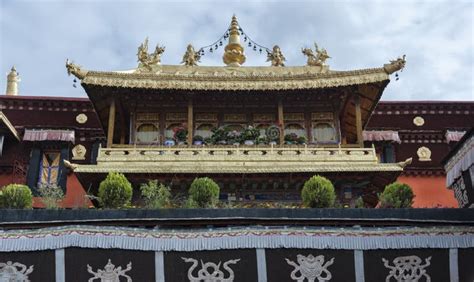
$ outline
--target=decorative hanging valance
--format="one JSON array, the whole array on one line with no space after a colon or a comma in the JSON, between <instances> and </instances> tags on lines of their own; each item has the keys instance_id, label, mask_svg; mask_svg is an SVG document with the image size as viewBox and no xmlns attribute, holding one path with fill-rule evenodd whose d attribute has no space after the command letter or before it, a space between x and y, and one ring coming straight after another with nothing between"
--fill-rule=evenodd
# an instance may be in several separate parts
<instances>
[{"instance_id":1,"label":"decorative hanging valance","mask_svg":"<svg viewBox=\"0 0 474 282\"><path fill-rule=\"evenodd\" d=\"M378 141L390 141L394 142L401 143L398 132L396 131L381 131L374 130L372 131L364 131L363 133L363 137L364 141L373 141L371 142Z\"/></svg>"},{"instance_id":2,"label":"decorative hanging valance","mask_svg":"<svg viewBox=\"0 0 474 282\"><path fill-rule=\"evenodd\" d=\"M451 159L445 167L447 173L446 182L447 187L450 187L456 180L456 179L460 177L462 172L468 170L474 163L474 137L471 136L462 146L459 150Z\"/></svg>"},{"instance_id":3,"label":"decorative hanging valance","mask_svg":"<svg viewBox=\"0 0 474 282\"><path fill-rule=\"evenodd\" d=\"M24 135L23 137L23 141L63 141L75 143L75 132L72 130L59 130L41 129L37 130L33 129L25 129Z\"/></svg>"},{"instance_id":4,"label":"decorative hanging valance","mask_svg":"<svg viewBox=\"0 0 474 282\"><path fill-rule=\"evenodd\" d=\"M467 131L450 131L448 130L445 135L447 144L448 143L453 142L457 142L463 137L466 132Z\"/></svg>"}]
</instances>

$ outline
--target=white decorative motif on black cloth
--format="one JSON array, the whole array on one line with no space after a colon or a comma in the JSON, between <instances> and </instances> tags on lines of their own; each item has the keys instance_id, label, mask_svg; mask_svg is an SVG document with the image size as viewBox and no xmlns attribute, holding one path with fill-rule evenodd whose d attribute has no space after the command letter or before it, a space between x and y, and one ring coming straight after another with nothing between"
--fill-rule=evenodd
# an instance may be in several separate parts
<instances>
[{"instance_id":1,"label":"white decorative motif on black cloth","mask_svg":"<svg viewBox=\"0 0 474 282\"><path fill-rule=\"evenodd\" d=\"M414 255L412 256L406 256L396 257L393 261L394 266L389 265L389 261L384 258L382 258L383 263L386 268L390 269L389 275L386 278L386 282L393 281L392 278L399 282L418 282L422 277L426 278L425 282L430 282L431 280L425 269L426 267L430 266L431 256L425 259L425 264L421 265L422 261L420 257Z\"/></svg>"},{"instance_id":2,"label":"white decorative motif on black cloth","mask_svg":"<svg viewBox=\"0 0 474 282\"><path fill-rule=\"evenodd\" d=\"M100 279L100 282L120 282L120 278L121 276L127 279L126 281L128 282L132 282L132 278L124 273L127 272L131 270L132 268L132 264L130 261L127 265L127 268L123 270L121 266L115 268L115 265L111 263L111 260L109 259L107 264L105 265L104 270L98 269L96 273L93 271L91 266L87 264L87 271L94 276L88 280L88 282L92 282L97 279Z\"/></svg>"},{"instance_id":3,"label":"white decorative motif on black cloth","mask_svg":"<svg viewBox=\"0 0 474 282\"><path fill-rule=\"evenodd\" d=\"M28 275L32 273L33 271L33 265L27 268L27 266L23 264L17 262L7 261L7 263L0 262L0 281L11 282L27 282L31 281L29 280Z\"/></svg>"},{"instance_id":4,"label":"white decorative motif on black cloth","mask_svg":"<svg viewBox=\"0 0 474 282\"><path fill-rule=\"evenodd\" d=\"M221 261L217 264L210 262L204 263L201 259L201 268L202 269L198 270L197 276L193 276L193 272L198 265L197 259L181 257L187 263L192 263L191 267L188 270L188 279L192 282L202 282L200 281L209 282L233 282L235 278L234 271L228 266L231 264L235 264L241 260L238 259L229 260L223 263L223 269L228 272L229 276L226 278L224 278L225 274L220 269Z\"/></svg>"},{"instance_id":5,"label":"white decorative motif on black cloth","mask_svg":"<svg viewBox=\"0 0 474 282\"><path fill-rule=\"evenodd\" d=\"M316 281L321 282L326 281L330 281L333 275L326 268L334 263L334 258L332 258L324 264L325 259L323 255L316 256L316 257L311 254L307 256L302 255L298 253L297 258L298 264L292 261L287 258L285 259L287 263L295 268L291 273L290 276L293 281L304 282L306 278L308 282L314 282ZM299 276L297 276L297 272L301 272Z\"/></svg>"}]
</instances>

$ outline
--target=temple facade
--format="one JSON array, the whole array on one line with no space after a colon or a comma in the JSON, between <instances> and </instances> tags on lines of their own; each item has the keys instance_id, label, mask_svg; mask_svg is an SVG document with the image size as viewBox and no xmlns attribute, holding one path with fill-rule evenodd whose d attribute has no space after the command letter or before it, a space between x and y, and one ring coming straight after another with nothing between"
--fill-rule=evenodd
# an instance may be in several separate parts
<instances>
[{"instance_id":1,"label":"temple facade","mask_svg":"<svg viewBox=\"0 0 474 282\"><path fill-rule=\"evenodd\" d=\"M284 66L285 59L278 46L266 51L271 66L257 67L244 67L245 53L240 38L241 29L235 16L228 30L228 40L223 57L224 67L197 66L203 50L196 50L189 44L183 59L183 65L160 65L160 58L166 48L157 46L153 53L148 53L147 39L138 49L138 68L125 71L90 71L69 61L65 64L68 72L80 80L97 113L107 138L106 145L98 150L97 164L70 164L85 187L96 187L108 171L118 171L126 174L131 181L137 183L152 178L168 184L177 192L185 192L191 181L197 176L204 175L212 177L220 184L223 199L256 200L298 200L300 187L311 175L320 174L332 180L342 203L351 205L356 197L362 197L368 205L376 205L378 192L396 179L410 160L380 163L374 147L364 147L363 131L393 73L405 67L405 58L400 58L378 68L344 71L332 71L326 63L329 56L325 49L303 49L303 54L308 57L307 66Z\"/></svg>"}]
</instances>

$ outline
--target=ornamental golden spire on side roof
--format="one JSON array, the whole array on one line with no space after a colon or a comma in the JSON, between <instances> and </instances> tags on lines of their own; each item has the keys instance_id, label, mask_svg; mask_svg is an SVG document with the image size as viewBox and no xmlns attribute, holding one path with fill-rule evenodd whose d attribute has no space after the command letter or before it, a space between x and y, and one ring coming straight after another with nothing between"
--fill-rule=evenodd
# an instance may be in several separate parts
<instances>
[{"instance_id":1,"label":"ornamental golden spire on side roof","mask_svg":"<svg viewBox=\"0 0 474 282\"><path fill-rule=\"evenodd\" d=\"M240 43L240 38L239 25L237 19L235 15L233 15L230 28L229 35L230 33L229 39L229 43L226 45L225 50L223 57L223 60L226 65L232 67L239 67L245 62L246 58L243 47Z\"/></svg>"}]
</instances>

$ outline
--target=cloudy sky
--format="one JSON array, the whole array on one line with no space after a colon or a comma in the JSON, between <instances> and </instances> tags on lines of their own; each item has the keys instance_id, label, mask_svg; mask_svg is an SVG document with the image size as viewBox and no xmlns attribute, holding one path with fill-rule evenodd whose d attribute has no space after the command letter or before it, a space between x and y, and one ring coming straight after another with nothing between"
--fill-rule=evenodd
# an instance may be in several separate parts
<instances>
[{"instance_id":1,"label":"cloudy sky","mask_svg":"<svg viewBox=\"0 0 474 282\"><path fill-rule=\"evenodd\" d=\"M21 75L20 95L87 97L82 87L72 88L72 77L68 77L64 65L67 57L88 70L122 70L136 67L136 49L147 35L150 40L150 50L158 43L167 47L162 59L162 64L179 64L187 44L191 43L196 47L208 45L220 37L229 24L232 14L236 14L244 31L260 44L270 47L278 43L287 58L287 65L305 65L305 58L301 53L301 47L311 47L314 42L327 49L332 58L328 61L332 70L347 70L377 67L406 53L408 63L397 82L393 78L383 96L383 100L474 100L473 87L473 65L474 60L473 37L474 2L469 0L463 1L348 1L254 1L250 2L214 1L158 1L26 0L15 1L0 0L0 71L4 76L14 64ZM222 65L222 49L203 57L201 65ZM247 65L267 65L265 56L247 49ZM5 92L6 77L0 78L0 92Z\"/></svg>"}]
</instances>

